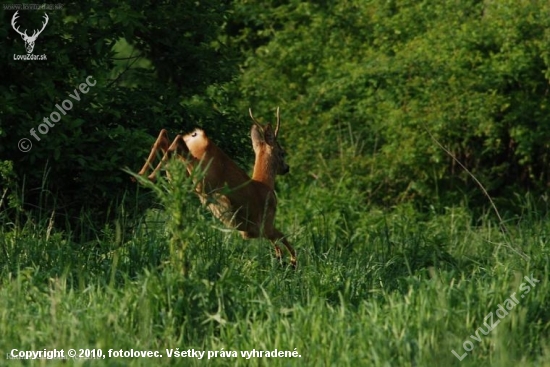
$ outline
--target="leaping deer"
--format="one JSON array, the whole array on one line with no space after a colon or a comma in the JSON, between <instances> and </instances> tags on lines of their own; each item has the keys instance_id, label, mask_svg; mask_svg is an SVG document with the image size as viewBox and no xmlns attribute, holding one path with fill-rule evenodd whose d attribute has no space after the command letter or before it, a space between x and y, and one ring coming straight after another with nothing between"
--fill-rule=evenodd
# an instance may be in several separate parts
<instances>
[{"instance_id":1,"label":"leaping deer","mask_svg":"<svg viewBox=\"0 0 550 367\"><path fill-rule=\"evenodd\" d=\"M286 153L277 140L280 126L279 108L277 108L277 123L274 131L270 123L264 127L258 123L249 108L250 116L252 120L251 137L255 154L255 163L251 178L217 146L208 138L203 130L198 128L186 136L177 135L171 145L166 129L162 130L153 146L146 162L138 174L144 176L160 150L164 156L147 179L154 181L159 171L168 161L173 154L184 162L188 173L194 177L193 172L198 166L204 171L199 182L195 182L197 194L201 202L220 220L228 227L238 229L244 239L263 237L268 239L274 244L276 257L282 261L282 253L278 243L282 242L290 253L290 262L295 268L297 264L295 251L283 234L274 225L277 202L274 189L276 175L283 175L289 173L289 168L284 159Z\"/></svg>"},{"instance_id":2,"label":"leaping deer","mask_svg":"<svg viewBox=\"0 0 550 367\"><path fill-rule=\"evenodd\" d=\"M28 54L32 53L37 38L45 28L47 24L49 19L47 13L44 14L45 22L43 22L42 29L38 31L34 29L32 36L29 36L24 32L19 31L19 26L16 27L16 20L18 17L18 11L16 11L12 18L11 24L14 30L19 34L20 34L25 43L25 47Z\"/></svg>"}]
</instances>

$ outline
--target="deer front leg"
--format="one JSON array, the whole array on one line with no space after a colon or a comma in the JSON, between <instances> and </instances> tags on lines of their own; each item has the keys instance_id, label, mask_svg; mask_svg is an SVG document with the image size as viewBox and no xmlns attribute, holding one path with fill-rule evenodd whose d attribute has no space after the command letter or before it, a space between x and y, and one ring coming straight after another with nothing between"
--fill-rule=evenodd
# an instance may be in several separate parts
<instances>
[{"instance_id":1,"label":"deer front leg","mask_svg":"<svg viewBox=\"0 0 550 367\"><path fill-rule=\"evenodd\" d=\"M158 137L153 145L150 153L143 167L137 174L141 176L145 175L149 167L153 168L153 162L156 157L158 151L160 150L164 156L170 145L170 142L168 138L168 134L166 130L162 129Z\"/></svg>"},{"instance_id":2,"label":"deer front leg","mask_svg":"<svg viewBox=\"0 0 550 367\"><path fill-rule=\"evenodd\" d=\"M149 180L154 181L158 172L162 167L166 165L171 156L175 153L179 157L182 159L188 155L189 150L184 141L181 135L177 135L171 145L165 150L164 155L152 173L148 176Z\"/></svg>"},{"instance_id":3,"label":"deer front leg","mask_svg":"<svg viewBox=\"0 0 550 367\"><path fill-rule=\"evenodd\" d=\"M276 243L274 243L275 251L275 253L276 257L279 262L282 262L282 252L280 246Z\"/></svg>"}]
</instances>

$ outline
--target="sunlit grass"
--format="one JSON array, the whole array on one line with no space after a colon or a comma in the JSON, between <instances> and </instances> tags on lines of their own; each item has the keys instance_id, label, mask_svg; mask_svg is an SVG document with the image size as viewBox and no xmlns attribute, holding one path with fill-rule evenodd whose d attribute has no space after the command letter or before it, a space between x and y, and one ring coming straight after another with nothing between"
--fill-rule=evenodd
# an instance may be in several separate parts
<instances>
[{"instance_id":1,"label":"sunlit grass","mask_svg":"<svg viewBox=\"0 0 550 367\"><path fill-rule=\"evenodd\" d=\"M474 218L462 208L450 208L442 212L422 215L405 206L386 211L368 210L358 202L347 202L315 186L293 191L281 187L278 224L298 250L299 269L282 266L275 260L272 245L262 240L244 241L235 233L227 232L200 207L184 185L171 196L158 192L166 210L152 210L124 236L107 226L98 240L83 244L72 240L70 234L49 229L47 220L17 228L5 225L0 233L0 240L7 256L1 256L0 303L0 365L16 366L31 365L65 366L67 362L6 360L6 354L15 348L21 350L100 348L105 355L109 350L157 350L163 358L113 358L71 361L68 365L105 366L196 365L433 366L550 366L549 252L550 220L538 212L508 224L513 243L531 257L527 262L504 246L507 240L488 217ZM470 338L484 322L484 318L513 293L517 292L525 274L541 280L498 325L478 342ZM196 358L168 358L166 348L182 351L237 351L238 357ZM240 351L297 351L301 358L245 358ZM463 342L470 339L474 347L461 362L450 351L463 355ZM175 234L183 247L173 242Z\"/></svg>"}]
</instances>

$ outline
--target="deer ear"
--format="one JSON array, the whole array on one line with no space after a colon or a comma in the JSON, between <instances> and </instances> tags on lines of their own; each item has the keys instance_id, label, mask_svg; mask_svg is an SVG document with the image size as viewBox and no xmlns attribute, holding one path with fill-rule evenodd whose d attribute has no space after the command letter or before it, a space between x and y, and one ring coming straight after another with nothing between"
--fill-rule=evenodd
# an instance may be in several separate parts
<instances>
[{"instance_id":1,"label":"deer ear","mask_svg":"<svg viewBox=\"0 0 550 367\"><path fill-rule=\"evenodd\" d=\"M275 142L276 138L275 133L270 123L265 127L264 132L264 138L266 143L272 146L276 143Z\"/></svg>"}]
</instances>

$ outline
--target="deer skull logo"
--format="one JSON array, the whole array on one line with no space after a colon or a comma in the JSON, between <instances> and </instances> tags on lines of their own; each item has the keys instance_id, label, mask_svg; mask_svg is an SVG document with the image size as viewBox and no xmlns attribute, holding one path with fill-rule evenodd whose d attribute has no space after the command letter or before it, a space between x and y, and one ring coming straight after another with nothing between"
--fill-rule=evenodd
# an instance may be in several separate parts
<instances>
[{"instance_id":1,"label":"deer skull logo","mask_svg":"<svg viewBox=\"0 0 550 367\"><path fill-rule=\"evenodd\" d=\"M49 19L46 13L44 14L45 21L43 24L42 29L38 31L34 30L32 35L30 36L27 35L26 30L23 32L19 31L19 26L16 27L16 20L18 17L18 11L16 11L12 18L11 24L14 30L19 34L20 34L25 43L25 47L28 54L32 53L34 48L35 42L37 38L45 28L47 24Z\"/></svg>"}]
</instances>

